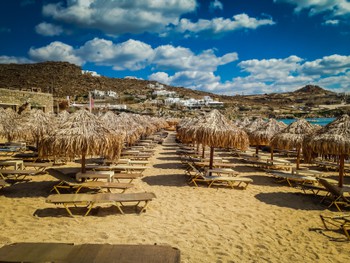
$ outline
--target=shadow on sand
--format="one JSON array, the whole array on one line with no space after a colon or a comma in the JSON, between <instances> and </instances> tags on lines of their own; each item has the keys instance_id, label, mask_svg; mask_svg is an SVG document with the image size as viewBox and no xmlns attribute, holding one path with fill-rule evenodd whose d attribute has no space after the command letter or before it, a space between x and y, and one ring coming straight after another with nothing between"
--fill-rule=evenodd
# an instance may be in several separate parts
<instances>
[{"instance_id":1,"label":"shadow on sand","mask_svg":"<svg viewBox=\"0 0 350 263\"><path fill-rule=\"evenodd\" d=\"M163 186L177 186L175 187L184 186L188 186L186 179L186 176L183 174L166 174L168 175L163 175L149 176L142 178L142 181L152 186L152 185Z\"/></svg>"},{"instance_id":2,"label":"shadow on sand","mask_svg":"<svg viewBox=\"0 0 350 263\"><path fill-rule=\"evenodd\" d=\"M68 213L66 209L61 207L56 207L52 208L49 208L37 209L34 213L33 215L39 217L71 217ZM103 217L113 215L122 215L116 207L112 205L112 206L103 207L97 206L92 209L88 215L89 216L94 216ZM80 217L84 216L87 211L87 207L71 207L69 208L73 215L79 218ZM137 212L134 206L123 206L123 212L126 214L134 214Z\"/></svg>"},{"instance_id":3,"label":"shadow on sand","mask_svg":"<svg viewBox=\"0 0 350 263\"><path fill-rule=\"evenodd\" d=\"M313 198L314 196L309 195L301 193L295 193L275 192L270 193L260 193L255 196L258 200L267 204L295 209L302 210L318 210L322 211L325 210L326 206L320 203L318 198Z\"/></svg>"}]
</instances>

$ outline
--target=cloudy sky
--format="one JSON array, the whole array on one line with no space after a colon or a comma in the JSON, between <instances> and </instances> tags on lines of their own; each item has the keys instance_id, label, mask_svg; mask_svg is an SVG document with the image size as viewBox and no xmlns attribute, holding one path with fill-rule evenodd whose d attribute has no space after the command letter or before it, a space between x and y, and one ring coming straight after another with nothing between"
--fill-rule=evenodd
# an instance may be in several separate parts
<instances>
[{"instance_id":1,"label":"cloudy sky","mask_svg":"<svg viewBox=\"0 0 350 263\"><path fill-rule=\"evenodd\" d=\"M0 63L32 63L46 61L67 61L104 76L121 78L132 77L149 80L156 80L165 84L229 95L244 94L255 94L293 91L307 84L313 84L338 92L350 92L350 0L344 0L113 0L69 0L65 1L41 0L13 0L1 2L0 14Z\"/></svg>"}]
</instances>

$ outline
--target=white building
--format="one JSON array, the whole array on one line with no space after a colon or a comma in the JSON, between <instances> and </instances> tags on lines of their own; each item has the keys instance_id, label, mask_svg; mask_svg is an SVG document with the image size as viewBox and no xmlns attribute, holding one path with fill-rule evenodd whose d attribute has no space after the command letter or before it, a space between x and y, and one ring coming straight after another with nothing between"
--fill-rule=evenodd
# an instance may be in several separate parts
<instances>
[{"instance_id":1,"label":"white building","mask_svg":"<svg viewBox=\"0 0 350 263\"><path fill-rule=\"evenodd\" d=\"M151 94L158 96L168 96L168 97L172 96L176 94L177 93L173 91L169 91L162 89L158 90L153 91L153 93Z\"/></svg>"},{"instance_id":2,"label":"white building","mask_svg":"<svg viewBox=\"0 0 350 263\"><path fill-rule=\"evenodd\" d=\"M105 95L105 91L97 90L96 89L92 91L91 94L95 97L104 97Z\"/></svg>"},{"instance_id":3,"label":"white building","mask_svg":"<svg viewBox=\"0 0 350 263\"><path fill-rule=\"evenodd\" d=\"M113 97L114 98L118 98L118 96L116 92L114 91L109 90L109 91L106 92L106 96Z\"/></svg>"},{"instance_id":4,"label":"white building","mask_svg":"<svg viewBox=\"0 0 350 263\"><path fill-rule=\"evenodd\" d=\"M100 76L97 72L93 71L86 70L82 70L82 74L88 74L94 77L100 77Z\"/></svg>"}]
</instances>

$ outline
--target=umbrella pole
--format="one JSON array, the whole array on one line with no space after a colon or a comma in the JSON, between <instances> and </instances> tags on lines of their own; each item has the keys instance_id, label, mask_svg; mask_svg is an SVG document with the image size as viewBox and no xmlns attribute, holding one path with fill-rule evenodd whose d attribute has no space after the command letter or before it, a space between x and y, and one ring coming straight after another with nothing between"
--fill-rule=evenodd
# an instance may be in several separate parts
<instances>
[{"instance_id":1,"label":"umbrella pole","mask_svg":"<svg viewBox=\"0 0 350 263\"><path fill-rule=\"evenodd\" d=\"M85 163L86 165L85 157L86 153L84 151L82 154L81 170L82 173L84 173L86 172L86 170Z\"/></svg>"},{"instance_id":2,"label":"umbrella pole","mask_svg":"<svg viewBox=\"0 0 350 263\"><path fill-rule=\"evenodd\" d=\"M300 151L301 149L300 146L297 150L297 155L296 166L297 171L298 170L300 166Z\"/></svg>"},{"instance_id":3,"label":"umbrella pole","mask_svg":"<svg viewBox=\"0 0 350 263\"><path fill-rule=\"evenodd\" d=\"M256 155L258 155L259 149L259 145L256 145Z\"/></svg>"},{"instance_id":4,"label":"umbrella pole","mask_svg":"<svg viewBox=\"0 0 350 263\"><path fill-rule=\"evenodd\" d=\"M202 157L204 160L205 156L205 145L202 144Z\"/></svg>"},{"instance_id":5,"label":"umbrella pole","mask_svg":"<svg viewBox=\"0 0 350 263\"><path fill-rule=\"evenodd\" d=\"M344 175L344 163L345 155L341 154L343 155L340 155L339 170L339 181L338 185L339 187L343 187Z\"/></svg>"},{"instance_id":6,"label":"umbrella pole","mask_svg":"<svg viewBox=\"0 0 350 263\"><path fill-rule=\"evenodd\" d=\"M213 167L213 163L214 151L214 147L210 147L210 158L209 169L212 169ZM210 176L213 174L210 172L209 175Z\"/></svg>"},{"instance_id":7,"label":"umbrella pole","mask_svg":"<svg viewBox=\"0 0 350 263\"><path fill-rule=\"evenodd\" d=\"M273 160L273 151L274 153L273 147L270 147L270 150L271 160Z\"/></svg>"}]
</instances>

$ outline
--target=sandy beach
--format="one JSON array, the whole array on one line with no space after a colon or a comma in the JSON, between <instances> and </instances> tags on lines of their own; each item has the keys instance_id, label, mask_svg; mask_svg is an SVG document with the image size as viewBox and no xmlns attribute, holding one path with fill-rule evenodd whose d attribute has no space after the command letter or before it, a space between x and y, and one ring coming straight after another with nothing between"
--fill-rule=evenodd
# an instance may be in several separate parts
<instances>
[{"instance_id":1,"label":"sandy beach","mask_svg":"<svg viewBox=\"0 0 350 263\"><path fill-rule=\"evenodd\" d=\"M48 174L32 177L30 182L18 183L0 190L0 219L2 230L0 234L0 246L16 242L66 242L79 244L88 243L131 244L165 244L178 248L181 252L181 262L350 262L350 243L341 232L324 231L319 215L333 215L340 214L334 209L328 210L324 204L320 204L320 198L309 194L304 194L300 189L289 187L283 183L276 183L266 172L235 160L241 175L255 180L246 190L218 187L208 188L204 185L199 187L188 185L183 166L176 152L175 134L171 132L162 145L158 144L154 155L150 160L152 168L145 171L143 178L134 181L135 186L127 192L153 192L158 197L151 202L146 212L139 216L131 211L122 216L114 207L96 207L88 217L77 216L71 219L62 207L44 202L57 180ZM337 172L328 172L332 176L336 176ZM350 183L347 176L345 182Z\"/></svg>"}]
</instances>

